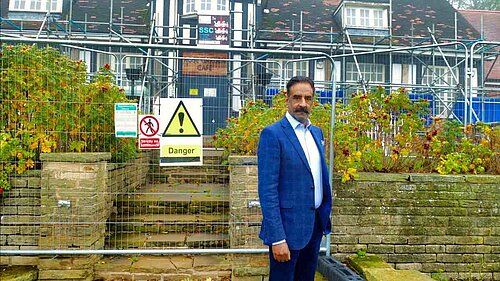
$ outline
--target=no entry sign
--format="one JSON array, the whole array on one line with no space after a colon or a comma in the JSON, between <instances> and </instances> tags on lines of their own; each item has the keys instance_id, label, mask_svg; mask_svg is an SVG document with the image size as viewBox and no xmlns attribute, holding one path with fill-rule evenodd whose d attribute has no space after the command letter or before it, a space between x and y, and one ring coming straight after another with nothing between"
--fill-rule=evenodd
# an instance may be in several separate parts
<instances>
[{"instance_id":1,"label":"no entry sign","mask_svg":"<svg viewBox=\"0 0 500 281\"><path fill-rule=\"evenodd\" d=\"M156 135L159 131L159 123L158 119L154 116L150 115L145 115L147 116L142 117L140 121L140 128L141 134L142 134L147 137L151 137Z\"/></svg>"}]
</instances>

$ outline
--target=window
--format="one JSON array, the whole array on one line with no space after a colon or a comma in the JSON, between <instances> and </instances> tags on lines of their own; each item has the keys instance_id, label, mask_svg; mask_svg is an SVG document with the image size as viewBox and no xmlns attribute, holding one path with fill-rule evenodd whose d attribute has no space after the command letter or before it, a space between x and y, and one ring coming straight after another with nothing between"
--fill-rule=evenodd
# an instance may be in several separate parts
<instances>
[{"instance_id":1,"label":"window","mask_svg":"<svg viewBox=\"0 0 500 281\"><path fill-rule=\"evenodd\" d=\"M386 14L384 9L380 8L375 8L347 7L345 13L345 25L348 27L374 28L387 28L387 21L384 15Z\"/></svg>"},{"instance_id":2,"label":"window","mask_svg":"<svg viewBox=\"0 0 500 281\"><path fill-rule=\"evenodd\" d=\"M24 0L14 0L16 1L12 1L11 4L10 10L23 10L25 9L26 1Z\"/></svg>"},{"instance_id":3,"label":"window","mask_svg":"<svg viewBox=\"0 0 500 281\"><path fill-rule=\"evenodd\" d=\"M360 25L364 27L369 27L370 25L370 10L366 9L360 9Z\"/></svg>"},{"instance_id":4,"label":"window","mask_svg":"<svg viewBox=\"0 0 500 281\"><path fill-rule=\"evenodd\" d=\"M381 10L374 10L373 12L374 18L374 22L373 26L376 27L382 28L384 26L383 21L384 23L384 12Z\"/></svg>"},{"instance_id":5,"label":"window","mask_svg":"<svg viewBox=\"0 0 500 281\"><path fill-rule=\"evenodd\" d=\"M447 67L443 66L428 66L423 69L422 84L427 85L432 88L437 95L437 99L435 103L434 114L435 115L443 117L449 117L447 116L452 113L449 110L453 108L453 100L454 90L449 88L453 88L456 83L452 73Z\"/></svg>"},{"instance_id":6,"label":"window","mask_svg":"<svg viewBox=\"0 0 500 281\"><path fill-rule=\"evenodd\" d=\"M62 13L62 6L63 0L12 0L9 5L9 11L37 12L48 12L48 11L56 13Z\"/></svg>"},{"instance_id":7,"label":"window","mask_svg":"<svg viewBox=\"0 0 500 281\"><path fill-rule=\"evenodd\" d=\"M308 61L303 61L299 62L296 62L292 64L294 75L303 76L309 76L308 73ZM289 78L291 78L290 76Z\"/></svg>"},{"instance_id":8,"label":"window","mask_svg":"<svg viewBox=\"0 0 500 281\"><path fill-rule=\"evenodd\" d=\"M184 12L187 13L194 13L195 11L195 0L185 0L185 8Z\"/></svg>"},{"instance_id":9,"label":"window","mask_svg":"<svg viewBox=\"0 0 500 281\"><path fill-rule=\"evenodd\" d=\"M356 24L356 9L352 8L347 8L346 11L346 25L349 26L355 26Z\"/></svg>"},{"instance_id":10,"label":"window","mask_svg":"<svg viewBox=\"0 0 500 281\"><path fill-rule=\"evenodd\" d=\"M136 69L141 68L142 70L143 64L143 59L142 57L134 56L130 56L125 58L125 68L134 68Z\"/></svg>"},{"instance_id":11,"label":"window","mask_svg":"<svg viewBox=\"0 0 500 281\"><path fill-rule=\"evenodd\" d=\"M31 1L30 10L38 11L41 11L41 0L37 0L33 1L33 0Z\"/></svg>"},{"instance_id":12,"label":"window","mask_svg":"<svg viewBox=\"0 0 500 281\"><path fill-rule=\"evenodd\" d=\"M201 0L201 10L203 11L207 11L211 10L211 0Z\"/></svg>"},{"instance_id":13,"label":"window","mask_svg":"<svg viewBox=\"0 0 500 281\"><path fill-rule=\"evenodd\" d=\"M212 15L229 14L229 0L184 0L184 14L199 12L206 15L210 14Z\"/></svg>"},{"instance_id":14,"label":"window","mask_svg":"<svg viewBox=\"0 0 500 281\"><path fill-rule=\"evenodd\" d=\"M287 80L294 76L309 76L309 61L303 61L290 63L286 63L286 60L273 59L267 63L268 72L272 73L273 75L272 79L275 80L281 78ZM285 71L281 68L286 68Z\"/></svg>"},{"instance_id":15,"label":"window","mask_svg":"<svg viewBox=\"0 0 500 281\"><path fill-rule=\"evenodd\" d=\"M224 11L228 8L226 8L227 4L227 1L225 0L217 0L217 10L220 11Z\"/></svg>"},{"instance_id":16,"label":"window","mask_svg":"<svg viewBox=\"0 0 500 281\"><path fill-rule=\"evenodd\" d=\"M376 83L382 83L385 81L384 70L384 64L364 63L359 63L359 68L365 82ZM346 81L353 81L358 82L360 79L358 71L355 63L347 63L346 68Z\"/></svg>"},{"instance_id":17,"label":"window","mask_svg":"<svg viewBox=\"0 0 500 281\"><path fill-rule=\"evenodd\" d=\"M115 71L117 67L116 66L116 61L115 56L114 56L107 54L102 53L98 53L97 56L97 64L99 68L104 66L106 64L110 65L111 70Z\"/></svg>"}]
</instances>

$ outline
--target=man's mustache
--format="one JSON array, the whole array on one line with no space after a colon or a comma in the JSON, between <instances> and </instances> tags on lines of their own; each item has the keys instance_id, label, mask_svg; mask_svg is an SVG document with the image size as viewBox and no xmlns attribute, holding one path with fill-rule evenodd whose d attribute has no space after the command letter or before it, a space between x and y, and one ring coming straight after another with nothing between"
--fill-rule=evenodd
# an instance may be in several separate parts
<instances>
[{"instance_id":1,"label":"man's mustache","mask_svg":"<svg viewBox=\"0 0 500 281\"><path fill-rule=\"evenodd\" d=\"M295 112L298 112L296 113L300 112L308 114L310 113L307 109L307 108L300 107L296 109Z\"/></svg>"}]
</instances>

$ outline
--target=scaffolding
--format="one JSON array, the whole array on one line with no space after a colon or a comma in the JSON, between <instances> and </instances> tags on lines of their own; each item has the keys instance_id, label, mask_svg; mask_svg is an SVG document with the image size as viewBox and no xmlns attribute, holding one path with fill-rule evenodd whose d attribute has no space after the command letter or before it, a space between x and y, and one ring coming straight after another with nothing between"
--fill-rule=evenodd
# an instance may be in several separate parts
<instances>
[{"instance_id":1,"label":"scaffolding","mask_svg":"<svg viewBox=\"0 0 500 281\"><path fill-rule=\"evenodd\" d=\"M474 40L458 40L455 23L455 38L438 38L435 34L435 27L428 28L428 36L417 36L412 34L403 38L393 35L389 25L388 34L351 34L347 28L338 32L310 32L305 30L301 11L299 28L279 31L258 29L255 24L246 29L237 30L233 28L230 34L230 41L235 38L235 31L248 35L239 42L243 49L266 48L272 50L305 51L317 51L328 54L338 63L335 76L338 90L347 100L350 92L367 91L376 86L384 86L388 91L401 87L409 89L416 94L433 99L433 115L447 118L455 118L465 123L483 121L484 111L477 115L476 111L485 108L485 103L500 96L500 81L488 79L498 65L498 42L478 47L469 55L468 51L475 42L481 42L481 37ZM181 46L186 45L195 47L199 37L195 31L197 24L184 26L184 17L178 14L173 25L159 25L152 5L148 7L148 23L134 24L124 22L125 12L121 7L118 18L113 19L113 1L110 1L109 21L91 21L86 13L83 20L74 20L72 4L66 19L60 19L49 13L34 27L22 19L18 20L0 18L1 24L6 27L0 34L2 38L49 39L89 42L99 41L128 43L127 47L114 48L94 45L76 46L70 43L61 45L62 50L71 54L72 50L108 56L114 60L117 83L126 89L130 96L133 91L142 105L145 95L153 99L160 97L173 97L178 95L174 86L179 81L180 65L172 63L175 59L183 56L180 49L140 48L141 43ZM251 52L234 52L230 55L246 63L229 66L227 77L231 95L240 97L240 100L262 98L282 87L285 81L301 65L287 64L279 60L279 56L261 55L257 57ZM315 69L329 61L311 63L304 74L315 76ZM127 79L126 68L140 68L138 79ZM264 35L270 33L287 35L281 40L266 40ZM328 72L317 83L328 89L333 82L327 80ZM471 113L467 116L456 114L457 103L459 108L469 108ZM323 40L313 41L305 39L311 37L329 38L328 42ZM478 107L472 106L473 98L478 98L482 104ZM438 44L456 42L444 48ZM268 83L262 84L266 75L270 76ZM97 67L89 67L89 72L98 71ZM137 92L135 83L139 78L140 86ZM402 47L395 42L408 42ZM221 48L216 51L227 52L227 48ZM230 11L233 18L236 11ZM300 55L292 58L300 60Z\"/></svg>"}]
</instances>

